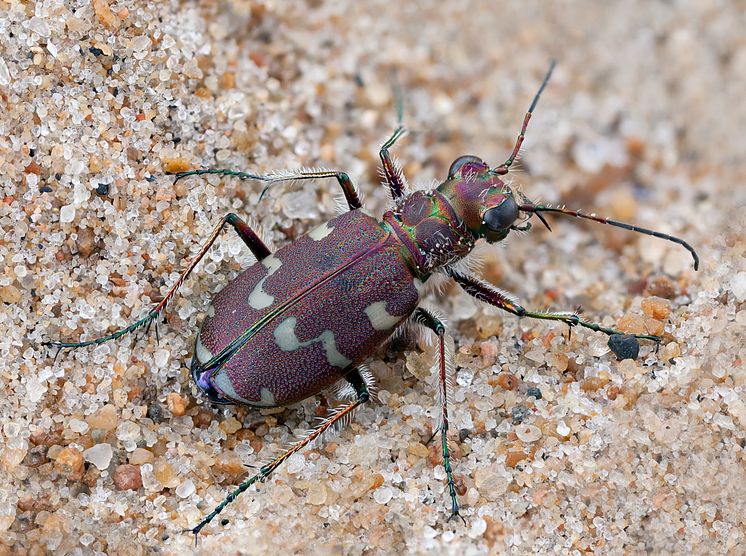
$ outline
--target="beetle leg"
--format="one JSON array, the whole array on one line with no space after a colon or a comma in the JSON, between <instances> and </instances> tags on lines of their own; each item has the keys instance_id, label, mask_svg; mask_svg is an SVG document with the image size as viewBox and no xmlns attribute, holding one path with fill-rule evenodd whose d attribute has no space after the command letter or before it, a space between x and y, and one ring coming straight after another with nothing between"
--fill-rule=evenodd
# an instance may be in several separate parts
<instances>
[{"instance_id":1,"label":"beetle leg","mask_svg":"<svg viewBox=\"0 0 746 556\"><path fill-rule=\"evenodd\" d=\"M437 362L439 374L439 394L441 409L439 424L433 436L440 431L443 462L447 478L449 492L452 504L451 513L449 520L456 516L465 521L459 512L459 507L453 479L447 435L449 430L448 409L449 388L451 387L452 375L451 369L452 363L449 356L446 352L445 341L445 326L438 318L423 308L417 308L411 317L413 321L430 329L438 336L438 353Z\"/></svg>"},{"instance_id":2,"label":"beetle leg","mask_svg":"<svg viewBox=\"0 0 746 556\"><path fill-rule=\"evenodd\" d=\"M218 515L224 508L255 483L266 479L291 456L301 450L315 440L319 438L329 429L340 423L344 423L354 410L370 399L370 394L365 380L358 369L354 369L345 376L355 390L356 394L356 399L341 407L328 418L324 420L305 437L297 442L289 449L269 463L262 466L258 473L244 481L234 490L204 518L191 531L196 537L204 527Z\"/></svg>"},{"instance_id":3,"label":"beetle leg","mask_svg":"<svg viewBox=\"0 0 746 556\"><path fill-rule=\"evenodd\" d=\"M244 180L249 179L267 183L261 194L260 200L271 186L278 183L287 182L328 178L336 179L342 190L349 209L354 210L362 207L362 202L355 186L349 177L345 172L323 169L314 169L279 172L263 175L226 169L202 169L176 173L176 181L188 176L215 175L234 177Z\"/></svg>"},{"instance_id":4,"label":"beetle leg","mask_svg":"<svg viewBox=\"0 0 746 556\"><path fill-rule=\"evenodd\" d=\"M256 233L247 223L234 213L229 213L221 219L220 223L216 226L207 241L196 256L161 301L145 317L126 327L106 336L83 342L45 342L41 345L55 347L59 349L70 348L78 348L93 345L97 345L108 341L117 339L144 326L150 327L153 321L161 315L184 281L193 270L215 241L226 224L231 225L240 237L249 248L257 259L261 260L271 254L270 250Z\"/></svg>"},{"instance_id":5,"label":"beetle leg","mask_svg":"<svg viewBox=\"0 0 746 556\"><path fill-rule=\"evenodd\" d=\"M397 202L403 199L407 189L405 177L399 164L390 155L389 149L405 132L405 128L400 124L393 133L381 147L379 153L382 165L382 173L384 178L390 189L391 195L394 201Z\"/></svg>"},{"instance_id":6,"label":"beetle leg","mask_svg":"<svg viewBox=\"0 0 746 556\"><path fill-rule=\"evenodd\" d=\"M379 156L382 164L382 173L385 180L390 189L391 195L396 204L405 197L407 188L406 181L401 168L397 162L390 155L389 150L395 143L400 138L407 132L403 124L403 98L399 87L396 82L394 87L395 99L395 105L397 117L397 126L393 133L382 145L379 152Z\"/></svg>"},{"instance_id":7,"label":"beetle leg","mask_svg":"<svg viewBox=\"0 0 746 556\"><path fill-rule=\"evenodd\" d=\"M609 335L624 334L624 332L582 319L577 311L573 312L540 312L528 310L520 305L509 295L488 284L480 279L463 275L454 271L449 271L449 275L469 294L476 298L520 317L526 317L547 320L553 320L563 322L571 327L580 326ZM660 342L660 337L653 335L633 334L636 338Z\"/></svg>"}]
</instances>

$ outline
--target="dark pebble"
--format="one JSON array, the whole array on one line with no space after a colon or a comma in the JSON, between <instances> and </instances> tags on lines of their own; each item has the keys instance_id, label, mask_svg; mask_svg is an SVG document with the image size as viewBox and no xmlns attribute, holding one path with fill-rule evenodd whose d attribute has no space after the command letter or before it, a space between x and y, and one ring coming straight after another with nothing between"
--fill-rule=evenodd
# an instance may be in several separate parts
<instances>
[{"instance_id":1,"label":"dark pebble","mask_svg":"<svg viewBox=\"0 0 746 556\"><path fill-rule=\"evenodd\" d=\"M526 393L528 397L533 397L538 400L543 398L542 397L541 391L539 388L535 387L531 387L527 389Z\"/></svg>"},{"instance_id":2,"label":"dark pebble","mask_svg":"<svg viewBox=\"0 0 746 556\"><path fill-rule=\"evenodd\" d=\"M162 420L163 416L163 410L160 404L156 403L151 403L148 407L146 414L147 417L151 419L154 423L158 423Z\"/></svg>"},{"instance_id":3,"label":"dark pebble","mask_svg":"<svg viewBox=\"0 0 746 556\"><path fill-rule=\"evenodd\" d=\"M513 423L515 425L521 424L528 415L530 411L527 407L520 405L513 407L511 411Z\"/></svg>"},{"instance_id":4,"label":"dark pebble","mask_svg":"<svg viewBox=\"0 0 746 556\"><path fill-rule=\"evenodd\" d=\"M612 334L608 340L608 345L619 361L626 359L636 359L639 354L640 345L638 340L635 336L627 334Z\"/></svg>"},{"instance_id":5,"label":"dark pebble","mask_svg":"<svg viewBox=\"0 0 746 556\"><path fill-rule=\"evenodd\" d=\"M99 183L96 189L97 194L103 196L104 196L108 195L109 191L110 185L105 183Z\"/></svg>"}]
</instances>

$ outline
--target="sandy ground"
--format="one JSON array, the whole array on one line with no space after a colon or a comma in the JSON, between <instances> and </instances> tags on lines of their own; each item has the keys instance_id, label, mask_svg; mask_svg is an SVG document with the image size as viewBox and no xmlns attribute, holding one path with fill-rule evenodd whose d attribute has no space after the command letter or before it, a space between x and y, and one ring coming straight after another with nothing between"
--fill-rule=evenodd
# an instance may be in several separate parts
<instances>
[{"instance_id":1,"label":"sandy ground","mask_svg":"<svg viewBox=\"0 0 746 556\"><path fill-rule=\"evenodd\" d=\"M736 554L746 553L746 378L743 333L746 322L744 108L746 17L738 2L323 2L97 2L0 3L0 391L0 553L7 554L292 553L323 554L651 553ZM552 57L559 65L532 121L519 170L510 175L530 198L581 208L681 236L696 246L703 263L696 273L685 250L671 243L565 218L553 218L553 233L538 228L484 251L484 278L516 294L529 308L584 309L587 317L611 325L663 333L660 351L645 343L637 360L618 362L600 334L522 319L479 305L453 285L426 300L448 316L457 365L451 412L455 471L466 523L448 521L448 502L437 445L426 445L437 413L427 345L382 351L372 363L380 398L362 409L338 437L292 458L269 482L243 495L204 531L197 549L183 529L195 525L255 464L271 457L333 402L324 397L275 413L209 406L196 392L187 373L194 333L212 295L252 259L239 240L227 233L184 286L156 337L128 339L53 357L42 340L102 336L143 315L165 293L221 216L230 211L251 215L278 246L334 215L335 185L323 181L278 190L259 203L259 185L228 179L188 179L175 186L165 171L205 166L265 171L303 166L344 168L361 187L368 208L380 215L389 201L377 175L377 144L393 129L392 69L405 92L405 119L411 133L394 148L410 181L425 186L444 177L453 158L471 152L497 165L506 158L532 95Z\"/></svg>"}]
</instances>

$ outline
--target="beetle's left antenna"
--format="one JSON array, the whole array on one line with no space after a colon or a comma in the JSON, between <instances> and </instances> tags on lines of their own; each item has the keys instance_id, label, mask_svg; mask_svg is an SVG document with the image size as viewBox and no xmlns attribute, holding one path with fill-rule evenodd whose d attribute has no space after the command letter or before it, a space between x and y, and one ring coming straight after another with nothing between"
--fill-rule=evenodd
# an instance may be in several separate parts
<instances>
[{"instance_id":1,"label":"beetle's left antenna","mask_svg":"<svg viewBox=\"0 0 746 556\"><path fill-rule=\"evenodd\" d=\"M502 164L493 170L497 175L504 175L508 173L510 168L513 164L519 152L525 138L525 134L531 117L540 97L546 86L551 76L556 65L556 61L552 60L548 70L524 118L523 124L510 157Z\"/></svg>"}]
</instances>

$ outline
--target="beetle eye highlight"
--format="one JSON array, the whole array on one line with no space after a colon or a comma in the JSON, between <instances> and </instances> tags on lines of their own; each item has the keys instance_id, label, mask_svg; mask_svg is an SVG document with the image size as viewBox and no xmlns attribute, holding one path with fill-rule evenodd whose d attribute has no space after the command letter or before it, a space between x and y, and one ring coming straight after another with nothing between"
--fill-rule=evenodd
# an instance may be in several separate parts
<instances>
[{"instance_id":1,"label":"beetle eye highlight","mask_svg":"<svg viewBox=\"0 0 746 556\"><path fill-rule=\"evenodd\" d=\"M519 214L519 209L517 204L512 197L506 197L500 205L490 208L484 213L483 220L485 225L492 231L504 230L513 225Z\"/></svg>"}]
</instances>

